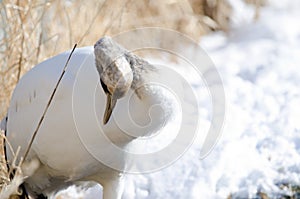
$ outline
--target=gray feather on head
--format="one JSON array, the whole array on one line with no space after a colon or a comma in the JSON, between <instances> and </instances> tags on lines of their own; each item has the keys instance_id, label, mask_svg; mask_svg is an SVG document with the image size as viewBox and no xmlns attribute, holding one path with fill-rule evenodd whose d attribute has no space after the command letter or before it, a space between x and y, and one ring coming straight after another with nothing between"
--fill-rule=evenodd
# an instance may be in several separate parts
<instances>
[{"instance_id":1,"label":"gray feather on head","mask_svg":"<svg viewBox=\"0 0 300 199\"><path fill-rule=\"evenodd\" d=\"M107 102L104 117L104 124L107 123L118 99L122 98L130 90L128 89L132 88L140 99L142 97L139 93L139 89L143 84L143 80L142 75L148 70L152 70L155 68L146 61L142 59L130 52L125 49L115 42L109 37L104 37L99 39L94 46L94 50L96 62L96 66L99 74L102 87L105 92L107 96Z\"/></svg>"},{"instance_id":2,"label":"gray feather on head","mask_svg":"<svg viewBox=\"0 0 300 199\"><path fill-rule=\"evenodd\" d=\"M124 49L109 37L103 37L95 44L94 49L95 56L96 60L96 66L100 76L101 81L105 84L109 92L114 98L118 99L124 96L131 86L133 79L133 73L129 64L125 57L126 50Z\"/></svg>"}]
</instances>

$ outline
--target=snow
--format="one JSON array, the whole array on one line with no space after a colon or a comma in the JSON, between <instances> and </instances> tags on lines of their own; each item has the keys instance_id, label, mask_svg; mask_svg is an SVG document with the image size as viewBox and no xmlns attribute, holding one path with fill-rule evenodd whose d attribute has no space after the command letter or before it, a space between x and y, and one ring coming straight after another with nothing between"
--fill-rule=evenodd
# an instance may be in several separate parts
<instances>
[{"instance_id":1,"label":"snow","mask_svg":"<svg viewBox=\"0 0 300 199\"><path fill-rule=\"evenodd\" d=\"M233 20L233 29L227 37L221 33L210 35L203 39L201 43L215 63L223 78L227 100L226 120L222 138L212 153L198 164L206 172L196 177L200 179L206 179L194 184L194 190L202 186L201 191L195 191L195 198L202 198L204 193L211 198L225 198L231 193L233 197L242 198L254 198L259 191L274 197L282 192L277 185L283 183L299 185L300 181L299 168L300 164L299 145L299 112L300 93L298 88L300 76L297 66L300 62L299 50L300 34L298 23L300 16L299 10L300 4L296 1L285 1L285 5L277 1L270 1L269 5L261 10L260 18L256 22L249 20L254 13L253 8L239 2L234 5L235 15L240 15L239 20Z\"/></svg>"},{"instance_id":2,"label":"snow","mask_svg":"<svg viewBox=\"0 0 300 199\"><path fill-rule=\"evenodd\" d=\"M203 38L200 43L214 62L223 79L226 97L226 119L221 138L212 152L205 159L200 159L201 139L196 139L192 147L174 164L158 172L140 175L134 174L126 175L124 198L154 199L159 198L214 198L219 199L227 198L230 194L234 198L256 198L259 191L274 197L284 194L291 194L289 189L280 189L280 184L300 185L300 116L300 74L299 70L300 58L300 2L296 0L270 0L268 5L262 8L258 20L254 21L254 7L246 4L241 0L231 0L234 10L234 18L232 22L232 30L227 34L217 32ZM201 129L208 129L210 120L209 116L204 109L201 120ZM94 188L83 198L99 197L99 186L98 189ZM202 93L205 88L197 86L198 92ZM73 196L84 197L79 193L74 193Z\"/></svg>"}]
</instances>

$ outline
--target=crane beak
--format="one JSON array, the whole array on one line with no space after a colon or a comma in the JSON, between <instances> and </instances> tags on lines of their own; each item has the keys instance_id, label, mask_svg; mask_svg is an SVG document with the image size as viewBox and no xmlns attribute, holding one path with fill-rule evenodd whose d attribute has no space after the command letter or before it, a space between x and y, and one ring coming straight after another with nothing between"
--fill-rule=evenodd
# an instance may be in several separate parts
<instances>
[{"instance_id":1,"label":"crane beak","mask_svg":"<svg viewBox=\"0 0 300 199\"><path fill-rule=\"evenodd\" d=\"M109 120L111 116L113 110L116 104L117 100L118 99L113 98L112 95L108 94L107 93L107 97L106 106L103 119L103 123L104 125L107 124L107 123Z\"/></svg>"}]
</instances>

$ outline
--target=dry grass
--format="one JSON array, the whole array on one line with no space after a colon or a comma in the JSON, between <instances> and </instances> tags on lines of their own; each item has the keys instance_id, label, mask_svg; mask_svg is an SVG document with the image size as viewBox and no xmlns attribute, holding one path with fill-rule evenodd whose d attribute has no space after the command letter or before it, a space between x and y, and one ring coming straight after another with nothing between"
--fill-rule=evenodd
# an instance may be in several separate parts
<instances>
[{"instance_id":1,"label":"dry grass","mask_svg":"<svg viewBox=\"0 0 300 199\"><path fill-rule=\"evenodd\" d=\"M1 148L5 148L3 146L4 139L7 144L7 147L13 154L14 159L10 162L7 163L9 163L9 167L8 169L7 164L5 158L3 154L1 154L0 165L0 198L3 199L18 199L21 193L19 189L19 186L23 183L26 178L27 177L32 175L35 171L38 168L39 164L38 160L32 160L23 164L22 163L22 158L20 158L18 154L19 154L20 149L19 147L15 154L12 150L12 148L9 143L6 139L3 131L0 131ZM13 178L11 178L11 177L13 173Z\"/></svg>"},{"instance_id":2,"label":"dry grass","mask_svg":"<svg viewBox=\"0 0 300 199\"><path fill-rule=\"evenodd\" d=\"M8 184L9 180L9 176L8 172L5 158L3 153L1 153L0 156L0 189L1 191L3 187ZM4 139L2 131L0 133L0 146L2 150L4 148L3 143L4 145Z\"/></svg>"},{"instance_id":3,"label":"dry grass","mask_svg":"<svg viewBox=\"0 0 300 199\"><path fill-rule=\"evenodd\" d=\"M0 118L3 118L6 113L10 98L13 90L16 84L23 74L38 63L58 53L71 48L76 42L80 46L93 45L95 41L104 35L111 35L134 28L149 26L153 26L173 29L184 33L197 40L203 35L213 30L222 30L227 31L229 24L229 20L231 11L230 7L225 0L167 0L163 1L155 0L142 0L138 1L130 0L75 0L71 1L49 0L4 0L0 2ZM0 189L7 186L10 182L3 157L2 144L2 139L0 139Z\"/></svg>"}]
</instances>

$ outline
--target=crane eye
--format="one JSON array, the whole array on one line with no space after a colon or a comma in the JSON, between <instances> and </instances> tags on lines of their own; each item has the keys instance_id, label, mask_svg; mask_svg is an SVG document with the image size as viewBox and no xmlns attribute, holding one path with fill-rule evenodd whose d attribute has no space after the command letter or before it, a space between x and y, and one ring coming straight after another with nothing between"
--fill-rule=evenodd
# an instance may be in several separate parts
<instances>
[{"instance_id":1,"label":"crane eye","mask_svg":"<svg viewBox=\"0 0 300 199\"><path fill-rule=\"evenodd\" d=\"M106 94L110 94L110 93L105 83L100 79L101 85L103 89Z\"/></svg>"}]
</instances>

